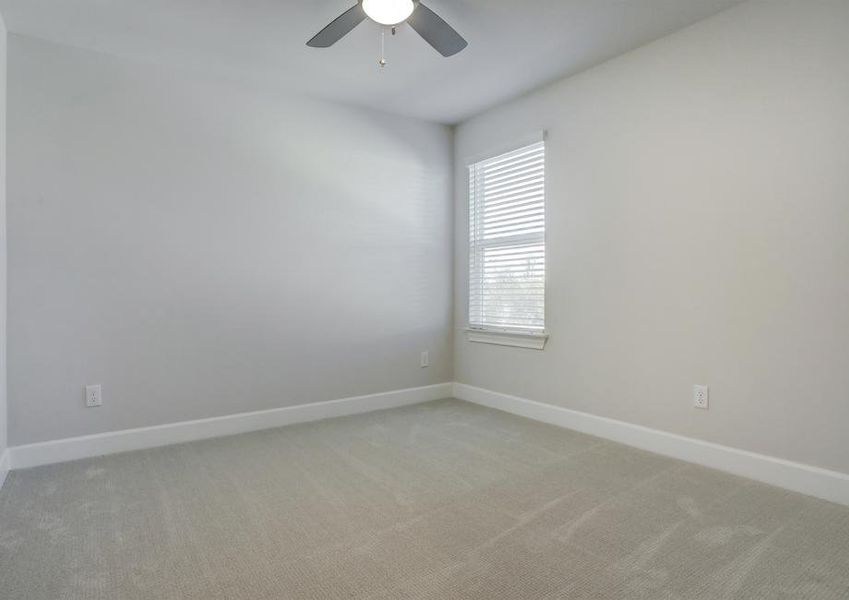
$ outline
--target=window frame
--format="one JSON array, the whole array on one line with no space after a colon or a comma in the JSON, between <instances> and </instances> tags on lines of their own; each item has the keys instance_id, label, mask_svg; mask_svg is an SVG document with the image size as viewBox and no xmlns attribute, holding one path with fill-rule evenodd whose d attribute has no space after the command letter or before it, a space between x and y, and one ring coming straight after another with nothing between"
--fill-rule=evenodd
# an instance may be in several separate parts
<instances>
[{"instance_id":1,"label":"window frame","mask_svg":"<svg viewBox=\"0 0 849 600\"><path fill-rule=\"evenodd\" d=\"M465 331L469 342L483 343L538 350L544 349L549 337L547 329L548 283L548 192L548 150L545 132L532 138L505 148L503 151L467 161L466 170L468 188L467 205L467 246L466 315L466 326ZM471 323L471 303L474 281L472 276L474 271L473 261L480 248L489 246L510 245L508 240L498 240L489 244L477 242L473 239L472 229L475 219L480 217L480 213L477 209L472 178L476 176L474 170L484 163L496 160L541 144L543 151L543 228L542 233L516 234L512 241L520 242L523 235L527 241L541 241L545 259L543 274L543 294L542 329L476 324Z\"/></svg>"}]
</instances>

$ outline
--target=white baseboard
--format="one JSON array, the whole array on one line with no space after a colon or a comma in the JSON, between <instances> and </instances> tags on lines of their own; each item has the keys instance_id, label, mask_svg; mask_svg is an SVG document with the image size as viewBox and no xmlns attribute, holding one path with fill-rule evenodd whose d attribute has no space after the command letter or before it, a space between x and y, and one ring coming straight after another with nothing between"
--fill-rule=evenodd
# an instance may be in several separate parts
<instances>
[{"instance_id":1,"label":"white baseboard","mask_svg":"<svg viewBox=\"0 0 849 600\"><path fill-rule=\"evenodd\" d=\"M118 431L12 447L6 450L10 469L21 469L128 451L137 450L280 427L287 425L380 410L451 397L452 391L451 382L427 386L308 404L142 428Z\"/></svg>"},{"instance_id":2,"label":"white baseboard","mask_svg":"<svg viewBox=\"0 0 849 600\"><path fill-rule=\"evenodd\" d=\"M607 439L660 454L702 465L849 506L849 475L666 432L458 383L443 383L434 385L303 405L71 438L8 448L0 457L0 489L10 470L64 462L97 456L238 434L328 418L357 414L451 397Z\"/></svg>"},{"instance_id":3,"label":"white baseboard","mask_svg":"<svg viewBox=\"0 0 849 600\"><path fill-rule=\"evenodd\" d=\"M746 451L628 423L458 383L453 388L455 398L607 439L663 455L705 466L837 503L849 505L849 475L842 473Z\"/></svg>"},{"instance_id":4,"label":"white baseboard","mask_svg":"<svg viewBox=\"0 0 849 600\"><path fill-rule=\"evenodd\" d=\"M10 471L10 454L8 450L4 450L0 456L0 489L1 491L4 484L9 471Z\"/></svg>"}]
</instances>

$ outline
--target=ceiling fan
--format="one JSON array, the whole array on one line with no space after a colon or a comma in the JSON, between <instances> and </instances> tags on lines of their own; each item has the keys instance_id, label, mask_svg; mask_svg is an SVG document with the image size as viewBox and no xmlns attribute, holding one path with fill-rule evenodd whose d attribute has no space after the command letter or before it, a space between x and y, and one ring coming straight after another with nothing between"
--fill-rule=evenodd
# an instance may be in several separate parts
<instances>
[{"instance_id":1,"label":"ceiling fan","mask_svg":"<svg viewBox=\"0 0 849 600\"><path fill-rule=\"evenodd\" d=\"M395 27L406 22L423 38L443 56L448 57L458 53L468 45L467 41L439 16L418 0L358 0L357 4L338 17L307 42L308 47L325 48L333 45L368 17L382 26L392 27L394 33Z\"/></svg>"}]
</instances>

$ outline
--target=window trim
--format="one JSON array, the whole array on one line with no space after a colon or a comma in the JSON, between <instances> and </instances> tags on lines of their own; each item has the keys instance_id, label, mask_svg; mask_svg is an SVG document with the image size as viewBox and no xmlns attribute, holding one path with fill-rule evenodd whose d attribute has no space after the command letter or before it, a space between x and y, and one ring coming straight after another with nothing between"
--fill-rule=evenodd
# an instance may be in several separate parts
<instances>
[{"instance_id":1,"label":"window trim","mask_svg":"<svg viewBox=\"0 0 849 600\"><path fill-rule=\"evenodd\" d=\"M544 281L545 285L544 294L545 298L543 316L544 327L542 331L517 328L482 327L470 324L469 299L471 292L471 274L467 267L466 278L466 326L464 330L467 340L472 343L481 343L544 351L550 335L547 329L548 295L548 219L542 236L546 254ZM465 159L466 189L470 187L470 167L475 165L541 142L546 145L545 162L547 173L548 152L546 131L542 131L523 137L511 144L500 144L498 150L476 155ZM546 176L544 183L545 198L548 199L548 179ZM466 249L470 252L471 240L467 239ZM473 218L471 211L466 210L467 219ZM546 201L544 213L548 214L548 206ZM468 265L471 257L467 256L466 264ZM467 204L472 200L468 197Z\"/></svg>"},{"instance_id":2,"label":"window trim","mask_svg":"<svg viewBox=\"0 0 849 600\"><path fill-rule=\"evenodd\" d=\"M503 346L507 346L537 350L544 350L549 337L548 333L539 333L517 330L500 330L489 328L477 328L467 327L465 331L469 342L490 344Z\"/></svg>"}]
</instances>

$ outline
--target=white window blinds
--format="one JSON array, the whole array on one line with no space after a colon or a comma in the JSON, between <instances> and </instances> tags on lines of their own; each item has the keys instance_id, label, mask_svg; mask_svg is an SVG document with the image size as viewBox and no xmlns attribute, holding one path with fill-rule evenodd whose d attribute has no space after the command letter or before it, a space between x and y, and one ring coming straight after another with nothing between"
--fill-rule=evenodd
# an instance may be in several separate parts
<instances>
[{"instance_id":1,"label":"white window blinds","mask_svg":"<svg viewBox=\"0 0 849 600\"><path fill-rule=\"evenodd\" d=\"M545 148L543 141L469 166L470 203L469 326L474 329L487 329L534 332L544 332L545 264Z\"/></svg>"}]
</instances>

